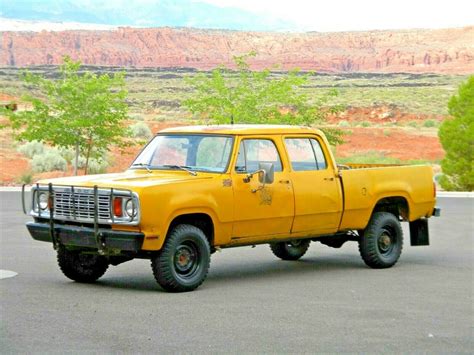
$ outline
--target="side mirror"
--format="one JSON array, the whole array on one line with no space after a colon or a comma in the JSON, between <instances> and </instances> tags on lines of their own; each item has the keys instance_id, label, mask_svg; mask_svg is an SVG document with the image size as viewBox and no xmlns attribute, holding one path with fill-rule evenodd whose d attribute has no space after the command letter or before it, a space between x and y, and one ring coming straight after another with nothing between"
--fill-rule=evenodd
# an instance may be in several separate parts
<instances>
[{"instance_id":1,"label":"side mirror","mask_svg":"<svg viewBox=\"0 0 474 355\"><path fill-rule=\"evenodd\" d=\"M272 163L259 163L259 169L262 173L263 174L259 174L259 182L263 184L270 184L274 182L274 164Z\"/></svg>"},{"instance_id":2,"label":"side mirror","mask_svg":"<svg viewBox=\"0 0 474 355\"><path fill-rule=\"evenodd\" d=\"M259 178L259 182L263 185L261 185L256 189L254 189L250 190L254 193L258 191L263 189L265 186L265 184L270 184L274 182L274 167L273 163L259 163L259 168L258 170L251 173L247 174L243 181L246 183L250 182L250 181L253 176L253 175L258 174Z\"/></svg>"}]
</instances>

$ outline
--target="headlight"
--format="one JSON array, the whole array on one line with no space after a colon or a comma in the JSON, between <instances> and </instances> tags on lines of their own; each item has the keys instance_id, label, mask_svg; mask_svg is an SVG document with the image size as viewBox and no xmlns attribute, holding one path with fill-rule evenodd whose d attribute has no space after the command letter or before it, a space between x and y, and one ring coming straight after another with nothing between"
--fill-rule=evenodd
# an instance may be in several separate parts
<instances>
[{"instance_id":1,"label":"headlight","mask_svg":"<svg viewBox=\"0 0 474 355\"><path fill-rule=\"evenodd\" d=\"M132 199L128 199L125 204L125 210L126 214L130 217L135 217L137 214L137 207L135 203Z\"/></svg>"},{"instance_id":2,"label":"headlight","mask_svg":"<svg viewBox=\"0 0 474 355\"><path fill-rule=\"evenodd\" d=\"M40 192L38 196L38 204L41 210L45 210L48 208L49 200L48 202L49 198L48 193L46 193Z\"/></svg>"}]
</instances>

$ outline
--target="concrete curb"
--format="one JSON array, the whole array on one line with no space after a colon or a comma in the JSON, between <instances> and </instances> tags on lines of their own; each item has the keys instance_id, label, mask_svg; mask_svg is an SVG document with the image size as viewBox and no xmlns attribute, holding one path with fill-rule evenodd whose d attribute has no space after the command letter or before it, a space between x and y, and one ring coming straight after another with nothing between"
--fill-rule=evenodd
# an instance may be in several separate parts
<instances>
[{"instance_id":1,"label":"concrete curb","mask_svg":"<svg viewBox=\"0 0 474 355\"><path fill-rule=\"evenodd\" d=\"M448 197L467 198L474 198L474 192L454 192L444 191L440 191L436 193L438 197Z\"/></svg>"},{"instance_id":2,"label":"concrete curb","mask_svg":"<svg viewBox=\"0 0 474 355\"><path fill-rule=\"evenodd\" d=\"M456 192L438 191L437 193L437 197L462 198L474 198L474 192ZM12 187L9 186L5 187L0 187L0 192L21 192L21 187ZM30 191L31 187L32 186L26 186L24 191Z\"/></svg>"}]
</instances>

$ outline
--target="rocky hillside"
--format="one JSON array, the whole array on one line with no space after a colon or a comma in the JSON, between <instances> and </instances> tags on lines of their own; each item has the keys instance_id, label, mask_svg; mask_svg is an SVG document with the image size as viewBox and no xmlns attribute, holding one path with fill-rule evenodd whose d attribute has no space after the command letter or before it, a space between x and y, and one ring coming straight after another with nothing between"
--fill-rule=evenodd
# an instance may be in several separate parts
<instances>
[{"instance_id":1,"label":"rocky hillside","mask_svg":"<svg viewBox=\"0 0 474 355\"><path fill-rule=\"evenodd\" d=\"M474 26L463 28L430 30L368 31L370 32L310 33L243 32L237 31L204 30L177 28L154 28L150 29L124 28L104 31L20 32L1 32L0 66L15 66L20 67L33 65L60 64L62 56L67 55L91 65L153 67L188 67L200 69L209 69L221 64L228 65L232 62L232 56L254 50L259 54L251 63L253 68L269 67L275 64L282 64L283 69L298 67L305 70L314 70L322 72L396 72L465 74L474 73Z\"/></svg>"}]
</instances>

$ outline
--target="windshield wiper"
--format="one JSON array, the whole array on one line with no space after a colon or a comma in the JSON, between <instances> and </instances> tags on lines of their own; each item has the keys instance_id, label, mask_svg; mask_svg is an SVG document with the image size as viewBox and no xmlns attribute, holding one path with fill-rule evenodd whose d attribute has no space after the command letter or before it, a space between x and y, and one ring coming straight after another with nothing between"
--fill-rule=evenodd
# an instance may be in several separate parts
<instances>
[{"instance_id":1,"label":"windshield wiper","mask_svg":"<svg viewBox=\"0 0 474 355\"><path fill-rule=\"evenodd\" d=\"M163 167L179 169L183 170L194 176L195 176L198 174L194 171L190 170L190 168L189 166L177 165L170 165L166 164L168 165L162 165Z\"/></svg>"},{"instance_id":2,"label":"windshield wiper","mask_svg":"<svg viewBox=\"0 0 474 355\"><path fill-rule=\"evenodd\" d=\"M150 173L152 172L150 168L149 169L150 164L144 163L135 163L131 165L132 167L136 166L140 166L145 167L148 172Z\"/></svg>"}]
</instances>

